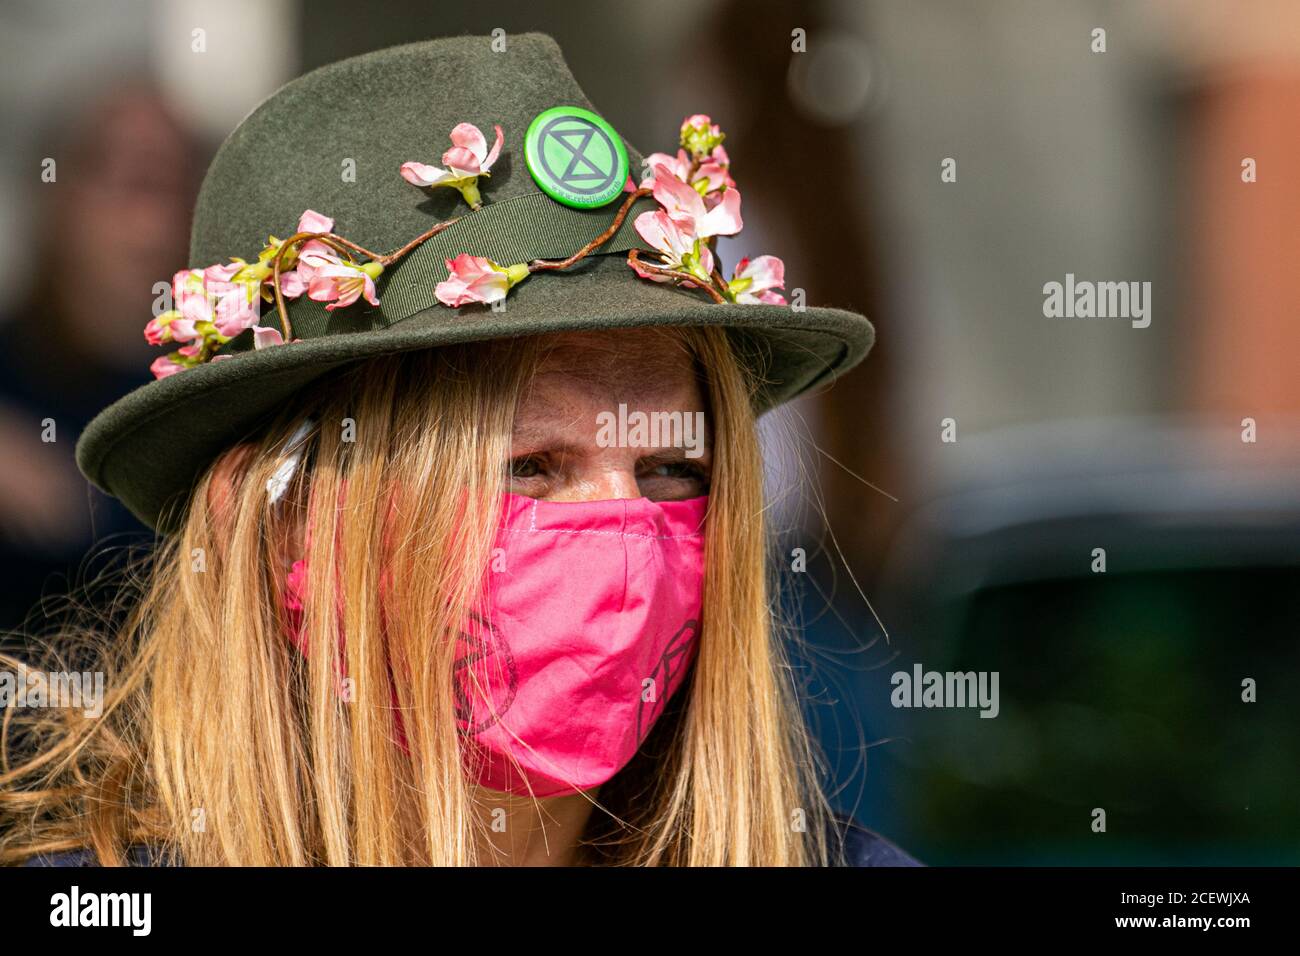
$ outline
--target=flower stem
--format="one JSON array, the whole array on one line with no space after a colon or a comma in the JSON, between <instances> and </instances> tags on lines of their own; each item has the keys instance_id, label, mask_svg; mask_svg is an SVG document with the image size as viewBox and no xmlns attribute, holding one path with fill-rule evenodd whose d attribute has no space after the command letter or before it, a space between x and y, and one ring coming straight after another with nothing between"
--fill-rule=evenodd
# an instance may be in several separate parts
<instances>
[{"instance_id":1,"label":"flower stem","mask_svg":"<svg viewBox=\"0 0 1300 956\"><path fill-rule=\"evenodd\" d=\"M702 289L712 297L716 303L724 304L726 300L711 284L703 284L697 276L682 273L669 269L649 264L641 261L638 255L640 250L633 249L628 252L627 262L632 266L648 273L668 278L678 284L689 283Z\"/></svg>"},{"instance_id":2,"label":"flower stem","mask_svg":"<svg viewBox=\"0 0 1300 956\"><path fill-rule=\"evenodd\" d=\"M424 233L388 255L375 252L334 233L298 232L286 239L279 247L273 260L273 291L278 314L282 325L284 339L287 343L293 336L283 295L280 286L280 277L285 253L296 244L305 240L319 240L353 261L349 251L358 253L385 267L390 265L458 221L458 217L439 223Z\"/></svg>"},{"instance_id":3,"label":"flower stem","mask_svg":"<svg viewBox=\"0 0 1300 956\"><path fill-rule=\"evenodd\" d=\"M535 260L529 263L529 271L534 272L550 270L562 270L570 266L610 239L619 229L635 201L651 193L649 189L641 188L630 194L624 202L611 223L602 233L564 260Z\"/></svg>"},{"instance_id":4,"label":"flower stem","mask_svg":"<svg viewBox=\"0 0 1300 956\"><path fill-rule=\"evenodd\" d=\"M727 282L721 272L715 265L712 274L713 280L718 290L723 293L725 299L729 287Z\"/></svg>"},{"instance_id":5,"label":"flower stem","mask_svg":"<svg viewBox=\"0 0 1300 956\"><path fill-rule=\"evenodd\" d=\"M358 246L331 233L297 232L281 243L273 259L272 284L277 310L282 326L283 341L288 342L292 340L292 330L280 284L280 279L284 254L297 243L307 239L318 239L346 256L348 247L367 255L374 256Z\"/></svg>"},{"instance_id":6,"label":"flower stem","mask_svg":"<svg viewBox=\"0 0 1300 956\"><path fill-rule=\"evenodd\" d=\"M365 253L386 267L404 256L429 239L443 231L458 221L462 217L456 217L439 223L421 235L397 250L387 255L376 255L369 253Z\"/></svg>"}]
</instances>

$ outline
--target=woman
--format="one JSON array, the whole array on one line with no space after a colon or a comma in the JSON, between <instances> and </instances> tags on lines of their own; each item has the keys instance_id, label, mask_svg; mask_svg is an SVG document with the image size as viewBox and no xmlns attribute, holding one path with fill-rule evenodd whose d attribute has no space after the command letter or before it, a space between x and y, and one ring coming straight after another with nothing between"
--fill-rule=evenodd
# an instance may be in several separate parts
<instances>
[{"instance_id":1,"label":"woman","mask_svg":"<svg viewBox=\"0 0 1300 956\"><path fill-rule=\"evenodd\" d=\"M110 406L82 435L77 460L90 478L164 533L130 618L97 650L111 690L98 719L71 710L9 711L9 735L28 749L0 773L4 858L59 863L621 865L787 865L911 863L902 852L829 810L781 657L767 574L756 414L857 363L872 342L869 323L851 312L786 307L779 259L745 259L728 281L713 260L715 237L740 231L739 197L717 127L699 115L682 124L680 152L640 158L590 107L549 37L526 34L495 50L489 37L431 41L348 60L294 81L246 119L213 161L196 212L191 261L219 263L177 275L171 303L145 334L182 347L154 364L159 380ZM452 130L440 167L410 157L434 139L429 129ZM256 262L225 256L296 220L292 236L269 240ZM465 116L496 120L494 145ZM503 128L523 145L503 148Z\"/></svg>"}]
</instances>

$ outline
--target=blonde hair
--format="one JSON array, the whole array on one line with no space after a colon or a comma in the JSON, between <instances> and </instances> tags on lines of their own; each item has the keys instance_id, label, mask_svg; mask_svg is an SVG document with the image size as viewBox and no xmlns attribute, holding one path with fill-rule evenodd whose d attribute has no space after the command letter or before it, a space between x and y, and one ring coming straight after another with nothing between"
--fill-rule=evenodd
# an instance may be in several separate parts
<instances>
[{"instance_id":1,"label":"blonde hair","mask_svg":"<svg viewBox=\"0 0 1300 956\"><path fill-rule=\"evenodd\" d=\"M179 532L160 541L148 567L132 576L139 596L113 631L64 631L43 643L53 660L89 650L111 686L99 719L70 710L5 710L0 765L0 863L85 846L104 864L124 863L129 846L144 844L191 865L475 865L483 862L476 838L490 822L462 768L452 687L456 636L490 557L516 405L538 364L545 339L530 337L386 356L347 366L301 394L256 438L224 452L197 483ZM767 562L761 463L751 399L754 381L720 328L661 330L691 354L704 375L714 443L701 641L693 669L632 762L600 790L580 847L582 862L606 865L825 865L829 808L815 778L815 757L790 680ZM287 639L282 608L286 555L305 554L308 573L301 632L311 653L298 654ZM288 438L305 415L319 422L284 498L274 505L266 492ZM395 742L395 708L410 753ZM339 693L339 671L349 676L351 696ZM0 664L20 672L24 663L1 655Z\"/></svg>"}]
</instances>

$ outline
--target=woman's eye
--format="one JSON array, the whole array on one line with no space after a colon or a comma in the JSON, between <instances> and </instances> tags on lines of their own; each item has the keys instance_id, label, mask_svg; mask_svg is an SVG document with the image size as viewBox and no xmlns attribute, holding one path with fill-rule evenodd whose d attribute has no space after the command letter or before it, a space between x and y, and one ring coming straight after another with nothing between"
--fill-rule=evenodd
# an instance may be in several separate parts
<instances>
[{"instance_id":1,"label":"woman's eye","mask_svg":"<svg viewBox=\"0 0 1300 956\"><path fill-rule=\"evenodd\" d=\"M684 463L673 462L660 465L653 469L652 474L659 476L678 478L698 477L698 471L693 470L690 466Z\"/></svg>"},{"instance_id":2,"label":"woman's eye","mask_svg":"<svg viewBox=\"0 0 1300 956\"><path fill-rule=\"evenodd\" d=\"M663 463L653 468L650 472L650 476L673 479L695 481L704 484L708 484L708 474L706 469L699 465L688 461L676 461Z\"/></svg>"},{"instance_id":3,"label":"woman's eye","mask_svg":"<svg viewBox=\"0 0 1300 956\"><path fill-rule=\"evenodd\" d=\"M533 456L524 456L510 461L510 473L512 477L521 479L535 477L541 474L540 462Z\"/></svg>"}]
</instances>

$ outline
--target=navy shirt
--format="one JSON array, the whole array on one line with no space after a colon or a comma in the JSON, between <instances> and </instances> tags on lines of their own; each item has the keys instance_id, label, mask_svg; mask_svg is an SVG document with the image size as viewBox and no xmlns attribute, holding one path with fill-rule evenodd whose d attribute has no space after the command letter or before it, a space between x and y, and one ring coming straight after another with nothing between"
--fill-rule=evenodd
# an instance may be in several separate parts
<instances>
[{"instance_id":1,"label":"navy shirt","mask_svg":"<svg viewBox=\"0 0 1300 956\"><path fill-rule=\"evenodd\" d=\"M924 865L887 839L857 823L853 818L846 816L836 816L836 824L844 835L844 865L855 867L918 867ZM833 841L832 848L837 845Z\"/></svg>"}]
</instances>

